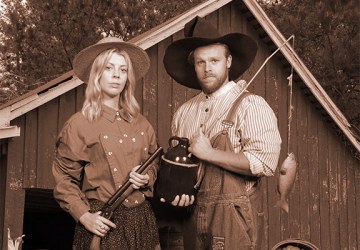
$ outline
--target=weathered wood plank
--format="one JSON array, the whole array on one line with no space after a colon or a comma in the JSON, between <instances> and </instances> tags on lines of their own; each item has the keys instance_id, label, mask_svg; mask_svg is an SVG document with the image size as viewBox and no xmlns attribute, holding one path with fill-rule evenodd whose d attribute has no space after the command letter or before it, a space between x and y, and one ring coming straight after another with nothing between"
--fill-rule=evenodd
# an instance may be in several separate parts
<instances>
[{"instance_id":1,"label":"weathered wood plank","mask_svg":"<svg viewBox=\"0 0 360 250\"><path fill-rule=\"evenodd\" d=\"M85 92L87 85L88 84L84 84L80 85L80 86L76 88L76 111L80 111L82 108L85 98Z\"/></svg>"},{"instance_id":2,"label":"weathered wood plank","mask_svg":"<svg viewBox=\"0 0 360 250\"><path fill-rule=\"evenodd\" d=\"M172 79L172 116L180 106L187 100L186 95L186 87L183 86L178 83ZM184 38L184 35L182 30L173 35L172 37L173 41L175 41Z\"/></svg>"},{"instance_id":3,"label":"weathered wood plank","mask_svg":"<svg viewBox=\"0 0 360 250\"><path fill-rule=\"evenodd\" d=\"M153 46L147 50L147 52L153 63L150 66L150 68L147 74L144 78L143 93L143 114L149 121L155 129L158 127L158 122L157 118L158 96L157 84L158 80L157 75L158 69L158 64L154 62L158 60L157 56L158 52L157 46Z\"/></svg>"},{"instance_id":4,"label":"weathered wood plank","mask_svg":"<svg viewBox=\"0 0 360 250\"><path fill-rule=\"evenodd\" d=\"M24 211L25 199L25 192L23 188L23 169L24 143L25 137L22 136L9 139L7 169L7 179L5 195L5 207L4 222L3 239L7 239L7 228L11 229L11 235L17 237L22 235ZM12 125L16 125L20 127L23 132L25 128L25 116L21 116L14 120ZM7 249L7 241L2 242L2 249Z\"/></svg>"},{"instance_id":5,"label":"weathered wood plank","mask_svg":"<svg viewBox=\"0 0 360 250\"><path fill-rule=\"evenodd\" d=\"M359 220L357 219L356 212L360 210L359 202L357 204L357 197L359 197L359 190L356 189L357 182L356 181L356 173L359 173L360 168L359 164L353 164L358 162L354 162L352 155L348 151L345 158L344 166L346 169L347 180L346 183L348 196L347 199L347 215L348 215L347 219L348 225L347 223L348 230L347 228L348 236L348 249L355 250L360 243L360 238L357 239L357 228L358 223L359 225Z\"/></svg>"},{"instance_id":6,"label":"weathered wood plank","mask_svg":"<svg viewBox=\"0 0 360 250\"><path fill-rule=\"evenodd\" d=\"M339 212L340 210L339 217L339 227L340 249L347 249L348 247L348 225L347 227L348 221L348 212L347 208L348 204L348 194L346 168L348 167L346 164L346 153L344 149L344 148L339 150L339 152L337 164L338 170L337 168L338 173L339 197Z\"/></svg>"},{"instance_id":7,"label":"weathered wood plank","mask_svg":"<svg viewBox=\"0 0 360 250\"><path fill-rule=\"evenodd\" d=\"M312 105L308 105L308 148L309 170L309 180L308 178L309 186L309 205L308 203L309 211L309 222L310 226L309 237L310 241L316 245L320 245L320 221L319 190L319 155L319 148L318 129L317 118L319 114Z\"/></svg>"},{"instance_id":8,"label":"weathered wood plank","mask_svg":"<svg viewBox=\"0 0 360 250\"><path fill-rule=\"evenodd\" d=\"M71 116L77 112L76 105L76 91L72 90L63 95L62 94L59 98L59 108L57 130L57 134L59 134L64 124ZM54 142L54 147L55 145L55 140Z\"/></svg>"},{"instance_id":9,"label":"weathered wood plank","mask_svg":"<svg viewBox=\"0 0 360 250\"><path fill-rule=\"evenodd\" d=\"M36 188L37 172L37 161L38 139L38 108L29 112L25 115L26 119L25 124L24 139L25 137L24 160L24 177L23 184L24 188Z\"/></svg>"},{"instance_id":10,"label":"weathered wood plank","mask_svg":"<svg viewBox=\"0 0 360 250\"><path fill-rule=\"evenodd\" d=\"M335 250L340 248L340 240L339 236L340 232L339 219L339 198L340 200L339 193L339 185L338 178L339 174L337 165L338 161L338 157L339 151L337 147L336 142L337 138L332 132L329 137L329 187L330 201L329 199L330 205L330 239L331 249Z\"/></svg>"},{"instance_id":11,"label":"weathered wood plank","mask_svg":"<svg viewBox=\"0 0 360 250\"><path fill-rule=\"evenodd\" d=\"M143 102L144 84L144 78L141 79L137 81L134 95L137 102L138 102L140 109L140 113L144 114L143 113Z\"/></svg>"},{"instance_id":12,"label":"weathered wood plank","mask_svg":"<svg viewBox=\"0 0 360 250\"><path fill-rule=\"evenodd\" d=\"M55 154L55 145L54 143L57 137L58 133L58 103L59 99L54 99L49 102L45 105L39 107L38 116L39 121L42 121L38 125L38 145L37 156L38 160L37 175L37 187L46 189L53 188L54 184L54 179L50 177L52 177L52 172L51 168L52 164Z\"/></svg>"},{"instance_id":13,"label":"weathered wood plank","mask_svg":"<svg viewBox=\"0 0 360 250\"><path fill-rule=\"evenodd\" d=\"M359 161L354 160L356 164L355 163L354 169L355 167L355 194L357 194L356 197L356 212L355 216L350 219L355 220L356 220L356 230L357 242L356 246L358 247L360 244L360 194L360 166Z\"/></svg>"},{"instance_id":14,"label":"weathered wood plank","mask_svg":"<svg viewBox=\"0 0 360 250\"><path fill-rule=\"evenodd\" d=\"M300 219L301 217L300 226L300 237L303 239L310 239L309 216L309 210L308 206L309 202L309 162L307 149L309 146L307 138L308 123L307 104L305 96L300 93L297 98L298 104L298 114L297 118L298 128L298 134L299 136L298 141L299 145L303 145L299 149L298 153L299 155L299 170L298 172L299 176L299 180L301 184L299 190L302 196L299 203L300 211Z\"/></svg>"},{"instance_id":15,"label":"weathered wood plank","mask_svg":"<svg viewBox=\"0 0 360 250\"><path fill-rule=\"evenodd\" d=\"M278 174L277 170L275 176L267 179L267 211L268 249L272 248L273 246L281 240L280 229L280 216L281 212L279 208L275 207L275 205L279 197L277 192ZM267 79L266 90L266 98L269 104L273 109L279 120L279 97L278 99L279 91L279 81L277 72L276 68L276 64L272 63L266 64L266 70L268 73L269 78Z\"/></svg>"},{"instance_id":16,"label":"weathered wood plank","mask_svg":"<svg viewBox=\"0 0 360 250\"><path fill-rule=\"evenodd\" d=\"M320 233L321 243L319 246L320 249L331 249L330 242L330 227L329 198L330 200L329 193L329 181L328 177L329 173L329 162L328 158L329 156L329 142L328 133L329 135L328 127L324 121L318 119L319 147L319 161L322 165L319 165L319 180L320 188L319 186L320 208L320 218L321 216L320 225Z\"/></svg>"},{"instance_id":17,"label":"weathered wood plank","mask_svg":"<svg viewBox=\"0 0 360 250\"><path fill-rule=\"evenodd\" d=\"M171 78L167 73L164 67L163 63L163 59L166 49L171 42L171 38L169 38L164 40L158 44L158 67L157 65L158 71L158 108L157 106L158 114L158 125L157 134L159 143L162 147L167 148L168 146L168 141L171 135L172 103L172 82Z\"/></svg>"}]
</instances>

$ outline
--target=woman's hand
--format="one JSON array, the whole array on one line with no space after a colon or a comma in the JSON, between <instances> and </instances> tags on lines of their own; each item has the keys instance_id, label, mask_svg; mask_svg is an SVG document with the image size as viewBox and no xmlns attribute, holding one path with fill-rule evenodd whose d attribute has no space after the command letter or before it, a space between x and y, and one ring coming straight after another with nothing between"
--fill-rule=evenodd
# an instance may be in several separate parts
<instances>
[{"instance_id":1,"label":"woman's hand","mask_svg":"<svg viewBox=\"0 0 360 250\"><path fill-rule=\"evenodd\" d=\"M105 218L100 215L101 211L94 213L87 212L81 216L79 220L82 225L89 231L101 237L105 236L106 233L112 228L116 228L115 224L109 220Z\"/></svg>"},{"instance_id":2,"label":"woman's hand","mask_svg":"<svg viewBox=\"0 0 360 250\"><path fill-rule=\"evenodd\" d=\"M131 170L131 171L129 175L129 182L131 182L134 189L140 189L140 188L145 186L148 185L149 181L150 178L148 174L143 175L135 172L141 166L139 165L135 167Z\"/></svg>"},{"instance_id":3,"label":"woman's hand","mask_svg":"<svg viewBox=\"0 0 360 250\"><path fill-rule=\"evenodd\" d=\"M187 195L183 194L180 199L180 195L176 195L176 196L172 202L170 203L174 206L178 206L185 207L189 206L193 204L195 200L194 195ZM160 198L161 203L162 202L166 202L167 201L163 198Z\"/></svg>"}]
</instances>

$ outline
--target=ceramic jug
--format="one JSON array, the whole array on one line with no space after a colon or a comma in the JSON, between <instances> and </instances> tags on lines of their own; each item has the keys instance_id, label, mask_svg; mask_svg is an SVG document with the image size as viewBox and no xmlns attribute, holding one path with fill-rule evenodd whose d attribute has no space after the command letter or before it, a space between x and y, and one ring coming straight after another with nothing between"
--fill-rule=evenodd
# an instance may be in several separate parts
<instances>
[{"instance_id":1,"label":"ceramic jug","mask_svg":"<svg viewBox=\"0 0 360 250\"><path fill-rule=\"evenodd\" d=\"M189 195L194 195L196 191L194 187L197 180L197 174L199 166L199 160L194 156L190 154L188 150L189 144L189 138L173 136L168 140L169 147L166 153L161 158L159 171L154 194L160 198L164 198L168 202L173 201L176 195L188 194Z\"/></svg>"}]
</instances>

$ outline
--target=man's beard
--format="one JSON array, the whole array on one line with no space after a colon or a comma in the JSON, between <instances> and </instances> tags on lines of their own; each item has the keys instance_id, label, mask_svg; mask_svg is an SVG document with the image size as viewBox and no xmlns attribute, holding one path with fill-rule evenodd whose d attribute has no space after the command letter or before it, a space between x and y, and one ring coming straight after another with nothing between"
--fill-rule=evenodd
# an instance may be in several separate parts
<instances>
[{"instance_id":1,"label":"man's beard","mask_svg":"<svg viewBox=\"0 0 360 250\"><path fill-rule=\"evenodd\" d=\"M215 76L212 76L216 79L214 79L210 82L206 81L200 81L199 79L199 83L201 87L203 92L208 95L213 93L217 91L219 89L226 83L229 82L225 80L227 80L227 76L225 74L224 76L220 78L220 79Z\"/></svg>"}]
</instances>

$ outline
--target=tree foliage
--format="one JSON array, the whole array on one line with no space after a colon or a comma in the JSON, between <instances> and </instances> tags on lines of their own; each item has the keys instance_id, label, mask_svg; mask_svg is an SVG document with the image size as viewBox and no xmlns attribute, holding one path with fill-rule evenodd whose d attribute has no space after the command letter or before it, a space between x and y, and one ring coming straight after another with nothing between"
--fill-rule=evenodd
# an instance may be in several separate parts
<instances>
[{"instance_id":1,"label":"tree foliage","mask_svg":"<svg viewBox=\"0 0 360 250\"><path fill-rule=\"evenodd\" d=\"M359 24L360 4L358 0L305 0L301 1L287 0L273 1L273 4L263 4L262 6L286 38L293 34L295 35L295 49L304 62L339 108L345 115L353 126L359 131L360 123L360 43Z\"/></svg>"},{"instance_id":2,"label":"tree foliage","mask_svg":"<svg viewBox=\"0 0 360 250\"><path fill-rule=\"evenodd\" d=\"M127 40L161 23L203 1L203 0L170 1L162 0L61 0L48 0L44 1L34 0L2 0L0 26L0 104L39 86L72 69L72 58L83 48L98 41L101 37L110 35L120 37Z\"/></svg>"}]
</instances>

